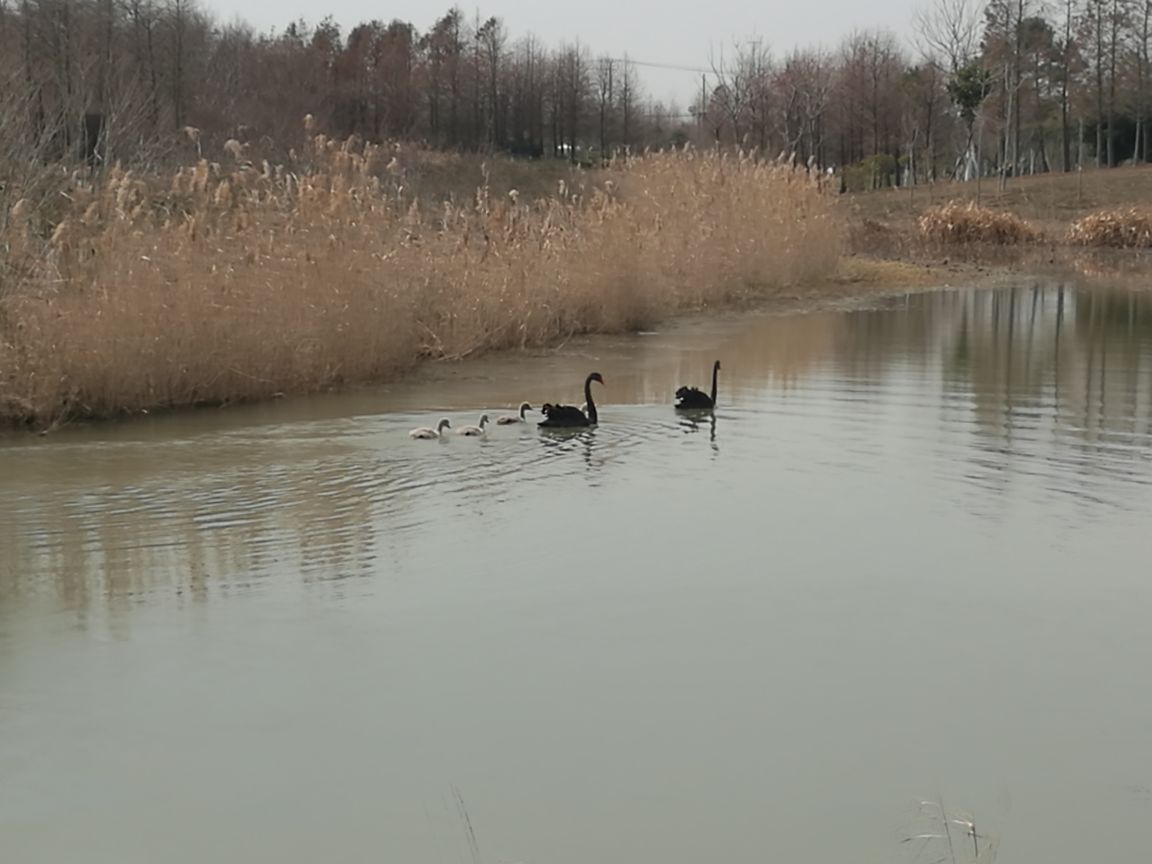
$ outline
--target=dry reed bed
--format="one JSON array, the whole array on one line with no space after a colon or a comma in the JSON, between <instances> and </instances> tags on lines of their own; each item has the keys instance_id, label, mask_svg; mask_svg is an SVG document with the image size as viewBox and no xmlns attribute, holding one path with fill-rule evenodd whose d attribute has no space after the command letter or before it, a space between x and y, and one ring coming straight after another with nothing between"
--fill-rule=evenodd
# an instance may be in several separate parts
<instances>
[{"instance_id":1,"label":"dry reed bed","mask_svg":"<svg viewBox=\"0 0 1152 864\"><path fill-rule=\"evenodd\" d=\"M922 238L944 244L986 243L1000 245L1012 245L1033 242L1040 239L1040 233L1027 222L1014 214L982 207L971 202L953 202L926 210L919 219L919 229Z\"/></svg>"},{"instance_id":2,"label":"dry reed bed","mask_svg":"<svg viewBox=\"0 0 1152 864\"><path fill-rule=\"evenodd\" d=\"M482 182L472 201L426 212L405 192L403 170L390 150L317 138L310 144L310 171L298 173L267 165L228 170L202 162L166 179L112 170L98 188L74 183L68 213L54 225L43 225L19 201L8 214L7 259L0 262L0 418L43 425L67 417L102 417L160 407L218 403L383 379L423 357L454 358L483 350L545 345L577 333L627 330L678 311L719 304L828 276L835 266L838 234L829 198L793 167L740 156L693 152L649 155L613 169L601 185L573 188L561 183L552 195L529 201L513 192L494 201Z\"/></svg>"},{"instance_id":3,"label":"dry reed bed","mask_svg":"<svg viewBox=\"0 0 1152 864\"><path fill-rule=\"evenodd\" d=\"M1066 238L1069 244L1126 249L1152 247L1152 212L1134 208L1122 210L1106 210L1090 214L1078 220L1070 227Z\"/></svg>"}]
</instances>

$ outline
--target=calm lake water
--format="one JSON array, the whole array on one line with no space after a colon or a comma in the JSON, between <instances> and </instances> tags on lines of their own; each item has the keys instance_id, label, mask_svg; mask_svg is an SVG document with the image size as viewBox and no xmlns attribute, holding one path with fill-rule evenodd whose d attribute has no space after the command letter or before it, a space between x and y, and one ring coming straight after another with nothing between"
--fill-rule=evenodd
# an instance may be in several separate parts
<instances>
[{"instance_id":1,"label":"calm lake water","mask_svg":"<svg viewBox=\"0 0 1152 864\"><path fill-rule=\"evenodd\" d=\"M951 817L954 859L1073 864L1146 860L1152 839L1152 297L1021 283L1017 289L908 295L863 309L687 322L652 334L571 343L558 353L464 363L388 389L186 414L0 441L0 858L4 863L403 862L410 864L647 864L937 861L949 854L940 834L939 801ZM579 403L585 373L604 374L600 428L565 438L545 437L533 425L494 428L486 440L410 441L407 430L447 414L457 426L528 400ZM724 362L716 422L679 419L668 406L679 383L705 384L714 358Z\"/></svg>"}]
</instances>

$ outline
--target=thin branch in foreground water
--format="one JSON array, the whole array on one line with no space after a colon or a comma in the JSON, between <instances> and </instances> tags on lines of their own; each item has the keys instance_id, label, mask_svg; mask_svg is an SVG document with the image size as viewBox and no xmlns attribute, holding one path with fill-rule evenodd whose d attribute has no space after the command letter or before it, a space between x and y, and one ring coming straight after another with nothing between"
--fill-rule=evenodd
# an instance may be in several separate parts
<instances>
[{"instance_id":1,"label":"thin branch in foreground water","mask_svg":"<svg viewBox=\"0 0 1152 864\"><path fill-rule=\"evenodd\" d=\"M997 840L977 832L975 818L969 814L947 811L941 798L933 801L924 800L917 802L916 815L909 833L901 839L901 843L914 845L913 860L927 864L961 864L965 862L992 862L996 858ZM953 824L965 828L965 838L971 840L971 849L965 844L956 844L952 835Z\"/></svg>"},{"instance_id":2,"label":"thin branch in foreground water","mask_svg":"<svg viewBox=\"0 0 1152 864\"><path fill-rule=\"evenodd\" d=\"M475 834L464 800L461 793L457 787L453 784L452 789L457 805L458 811L465 827L466 835L473 864L481 864L481 858L477 840Z\"/></svg>"}]
</instances>

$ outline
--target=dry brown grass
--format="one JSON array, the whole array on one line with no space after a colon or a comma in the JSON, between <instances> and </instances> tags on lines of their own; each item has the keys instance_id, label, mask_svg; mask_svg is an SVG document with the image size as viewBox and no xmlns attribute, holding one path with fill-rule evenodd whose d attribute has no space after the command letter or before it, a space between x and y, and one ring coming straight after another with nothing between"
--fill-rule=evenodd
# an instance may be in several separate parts
<instances>
[{"instance_id":1,"label":"dry brown grass","mask_svg":"<svg viewBox=\"0 0 1152 864\"><path fill-rule=\"evenodd\" d=\"M1011 245L1035 241L1040 235L1029 223L1012 213L993 210L972 203L950 202L942 206L930 208L921 215L918 225L921 236L927 240L944 244L990 243L1000 245Z\"/></svg>"},{"instance_id":2,"label":"dry brown grass","mask_svg":"<svg viewBox=\"0 0 1152 864\"><path fill-rule=\"evenodd\" d=\"M838 232L829 199L791 167L751 158L694 152L650 155L603 172L601 183L559 183L549 196L495 195L481 177L472 200L429 208L406 188L406 169L394 150L319 138L310 143L306 170L199 163L167 179L112 170L98 187L72 181L66 211L51 217L18 202L7 215L7 251L0 263L0 418L43 424L65 417L101 417L154 408L257 398L384 378L423 357L453 358L479 351L547 344L576 333L627 330L678 311L729 302L828 276L836 265Z\"/></svg>"},{"instance_id":3,"label":"dry brown grass","mask_svg":"<svg viewBox=\"0 0 1152 864\"><path fill-rule=\"evenodd\" d=\"M1010 179L1002 190L995 178L985 178L980 182L942 182L907 188L879 190L841 196L860 219L866 218L887 222L913 221L928 208L952 201L973 202L991 209L1012 212L1036 226L1059 228L1059 234L1075 219L1097 210L1145 206L1152 197L1152 164L1105 169L1088 169L1082 172L1041 174Z\"/></svg>"},{"instance_id":4,"label":"dry brown grass","mask_svg":"<svg viewBox=\"0 0 1152 864\"><path fill-rule=\"evenodd\" d=\"M1104 210L1087 215L1073 223L1066 236L1067 242L1078 245L1127 249L1152 247L1152 213L1146 209L1129 208L1121 210Z\"/></svg>"}]
</instances>

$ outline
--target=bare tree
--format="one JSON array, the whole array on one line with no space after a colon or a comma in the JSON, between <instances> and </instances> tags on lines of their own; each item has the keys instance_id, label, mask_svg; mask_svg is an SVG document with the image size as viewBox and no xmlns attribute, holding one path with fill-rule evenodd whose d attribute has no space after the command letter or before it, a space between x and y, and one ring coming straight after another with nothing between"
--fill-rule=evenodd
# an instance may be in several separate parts
<instances>
[{"instance_id":1,"label":"bare tree","mask_svg":"<svg viewBox=\"0 0 1152 864\"><path fill-rule=\"evenodd\" d=\"M1064 172L1071 172L1071 137L1069 117L1070 83L1073 60L1077 53L1073 38L1074 12L1074 0L1064 0L1064 21L1063 34L1060 46L1060 65L1059 63L1062 164Z\"/></svg>"},{"instance_id":2,"label":"bare tree","mask_svg":"<svg viewBox=\"0 0 1152 864\"><path fill-rule=\"evenodd\" d=\"M595 84L597 104L600 154L601 159L606 158L609 151L609 128L615 103L616 62L613 58L605 56L597 59Z\"/></svg>"},{"instance_id":3,"label":"bare tree","mask_svg":"<svg viewBox=\"0 0 1152 864\"><path fill-rule=\"evenodd\" d=\"M954 74L975 56L979 47L982 5L976 0L936 0L933 5L919 9L914 13L913 25L924 46L923 52L926 57L942 57L947 60L950 72Z\"/></svg>"},{"instance_id":4,"label":"bare tree","mask_svg":"<svg viewBox=\"0 0 1152 864\"><path fill-rule=\"evenodd\" d=\"M768 145L771 97L769 85L772 68L770 49L759 40L748 42L735 44L728 59L722 50L719 57L712 56L711 67L716 83L709 102L705 109L713 123L714 133L718 138L726 125L732 142L739 147L754 143L764 149Z\"/></svg>"},{"instance_id":5,"label":"bare tree","mask_svg":"<svg viewBox=\"0 0 1152 864\"><path fill-rule=\"evenodd\" d=\"M1148 150L1148 140L1146 101L1146 82L1149 66L1149 52L1150 28L1152 21L1152 0L1142 0L1138 12L1137 38L1135 51L1136 73L1135 113L1136 118L1132 160L1136 162L1144 161L1144 155Z\"/></svg>"},{"instance_id":6,"label":"bare tree","mask_svg":"<svg viewBox=\"0 0 1152 864\"><path fill-rule=\"evenodd\" d=\"M506 35L502 22L498 19L492 16L478 29L477 38L481 46L488 94L487 106L488 143L494 147L502 143L505 137L502 119L501 67L505 51Z\"/></svg>"},{"instance_id":7,"label":"bare tree","mask_svg":"<svg viewBox=\"0 0 1152 864\"><path fill-rule=\"evenodd\" d=\"M636 127L637 107L641 97L641 91L639 79L636 68L625 55L623 59L619 73L619 83L616 89L617 95L617 108L621 122L621 139L624 147L629 148L633 146ZM662 130L656 134L662 134Z\"/></svg>"}]
</instances>

